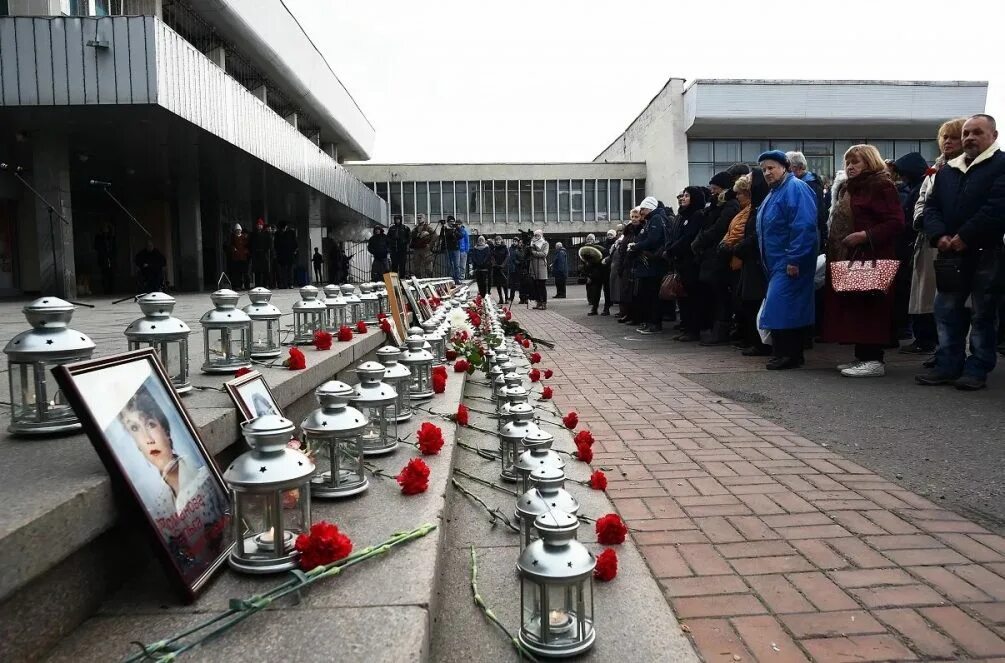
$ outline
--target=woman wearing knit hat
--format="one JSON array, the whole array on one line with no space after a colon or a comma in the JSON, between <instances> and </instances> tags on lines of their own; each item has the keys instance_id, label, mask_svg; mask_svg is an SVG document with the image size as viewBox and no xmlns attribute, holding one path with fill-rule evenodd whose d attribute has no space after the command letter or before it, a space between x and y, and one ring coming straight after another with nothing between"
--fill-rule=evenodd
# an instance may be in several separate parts
<instances>
[{"instance_id":1,"label":"woman wearing knit hat","mask_svg":"<svg viewBox=\"0 0 1005 663\"><path fill-rule=\"evenodd\" d=\"M706 216L702 230L694 241L693 250L699 261L699 279L701 292L697 293L702 307L701 326L703 333L701 345L721 345L729 342L732 313L732 300L730 284L730 272L728 262L718 250L718 246L724 237L731 221L741 209L732 188L734 178L726 172L720 172L711 178L709 187L713 196L710 207L706 211Z\"/></svg>"},{"instance_id":2,"label":"woman wearing knit hat","mask_svg":"<svg viewBox=\"0 0 1005 663\"><path fill-rule=\"evenodd\" d=\"M758 160L770 189L757 214L757 231L763 267L768 281L767 293L759 319L758 328L771 331L774 357L766 364L769 370L795 369L804 363L803 353L804 329L814 324L814 279L818 244L816 199L810 187L787 171L788 161L784 152L773 150L760 155Z\"/></svg>"}]
</instances>

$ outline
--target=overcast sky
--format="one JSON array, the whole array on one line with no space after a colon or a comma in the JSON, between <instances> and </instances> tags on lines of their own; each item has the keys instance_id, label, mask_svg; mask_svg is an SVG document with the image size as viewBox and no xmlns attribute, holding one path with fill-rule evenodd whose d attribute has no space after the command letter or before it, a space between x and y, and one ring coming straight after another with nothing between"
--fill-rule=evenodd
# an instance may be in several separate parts
<instances>
[{"instance_id":1,"label":"overcast sky","mask_svg":"<svg viewBox=\"0 0 1005 663\"><path fill-rule=\"evenodd\" d=\"M1005 132L1005 0L887 2L875 0L765 2L670 0L515 0L488 2L467 0L283 0L296 15L377 131L373 162L590 161L626 128L671 76L686 78L740 78L989 80L987 112L997 115ZM953 7L960 12L954 29Z\"/></svg>"}]
</instances>

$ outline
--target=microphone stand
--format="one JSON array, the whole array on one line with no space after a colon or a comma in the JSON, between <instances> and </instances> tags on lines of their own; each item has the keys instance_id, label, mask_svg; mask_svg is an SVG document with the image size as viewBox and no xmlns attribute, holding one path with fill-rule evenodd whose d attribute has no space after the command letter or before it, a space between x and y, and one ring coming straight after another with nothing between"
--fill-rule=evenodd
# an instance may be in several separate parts
<instances>
[{"instance_id":1,"label":"microphone stand","mask_svg":"<svg viewBox=\"0 0 1005 663\"><path fill-rule=\"evenodd\" d=\"M0 169L10 171L17 180L28 190L46 207L48 215L50 236L50 245L52 254L54 287L56 283L56 279L62 276L63 269L58 266L55 242L55 234L54 217L59 218L67 227L71 225L70 221L60 214L52 204L21 175L23 169L18 166L11 167L7 164L0 164ZM94 305L70 300L71 304L95 309Z\"/></svg>"},{"instance_id":2,"label":"microphone stand","mask_svg":"<svg viewBox=\"0 0 1005 663\"><path fill-rule=\"evenodd\" d=\"M105 182L101 182L92 179L89 183L93 186L101 187L104 192L126 215L130 220L146 234L148 238L152 238L151 234L110 190L111 183ZM141 293L139 294L129 295L120 299L113 301L111 305L115 305L131 299L135 301L140 297L148 293Z\"/></svg>"}]
</instances>

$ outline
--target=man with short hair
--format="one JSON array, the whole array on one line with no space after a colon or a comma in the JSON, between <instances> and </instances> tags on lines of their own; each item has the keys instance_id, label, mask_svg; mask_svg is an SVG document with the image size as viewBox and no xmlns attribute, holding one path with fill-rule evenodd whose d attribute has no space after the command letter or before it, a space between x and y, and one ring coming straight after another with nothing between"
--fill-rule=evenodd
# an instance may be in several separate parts
<instances>
[{"instance_id":1,"label":"man with short hair","mask_svg":"<svg viewBox=\"0 0 1005 663\"><path fill-rule=\"evenodd\" d=\"M567 251L564 247L562 242L557 242L555 246L556 250L552 266L552 272L555 281L556 293L554 299L566 299L566 286L569 268Z\"/></svg>"},{"instance_id":2,"label":"man with short hair","mask_svg":"<svg viewBox=\"0 0 1005 663\"><path fill-rule=\"evenodd\" d=\"M985 388L987 375L995 368L1000 284L995 283L1002 260L1002 238L1005 231L1005 155L997 144L998 134L994 118L984 113L969 117L962 128L963 154L947 163L936 175L924 209L924 230L932 246L938 249L942 263L937 271L937 290L934 309L939 341L935 367L927 373L916 376L916 381L923 385L953 384L960 390L973 391ZM969 329L970 355L966 355L966 341ZM956 278L940 278L945 274Z\"/></svg>"},{"instance_id":3,"label":"man with short hair","mask_svg":"<svg viewBox=\"0 0 1005 663\"><path fill-rule=\"evenodd\" d=\"M817 204L817 223L820 236L820 247L825 246L827 234L827 216L823 196L823 184L819 177L808 169L808 163L804 154L799 151L790 151L785 154L789 162L789 172L808 185L813 191Z\"/></svg>"},{"instance_id":4,"label":"man with short hair","mask_svg":"<svg viewBox=\"0 0 1005 663\"><path fill-rule=\"evenodd\" d=\"M461 269L461 257L460 244L461 234L457 227L455 218L452 216L448 216L446 222L446 226L443 230L442 239L447 256L450 275L456 285L459 284L463 276Z\"/></svg>"},{"instance_id":5,"label":"man with short hair","mask_svg":"<svg viewBox=\"0 0 1005 663\"><path fill-rule=\"evenodd\" d=\"M389 271L387 260L389 251L387 237L384 233L384 228L380 225L375 225L372 236L368 241L368 251L371 255L373 259L371 269L371 281L378 282L383 281L383 275Z\"/></svg>"},{"instance_id":6,"label":"man with short hair","mask_svg":"<svg viewBox=\"0 0 1005 663\"><path fill-rule=\"evenodd\" d=\"M465 224L463 219L457 220L457 230L459 237L458 242L459 258L458 262L460 275L462 279L468 279L467 268L467 260L471 245L469 232Z\"/></svg>"}]
</instances>

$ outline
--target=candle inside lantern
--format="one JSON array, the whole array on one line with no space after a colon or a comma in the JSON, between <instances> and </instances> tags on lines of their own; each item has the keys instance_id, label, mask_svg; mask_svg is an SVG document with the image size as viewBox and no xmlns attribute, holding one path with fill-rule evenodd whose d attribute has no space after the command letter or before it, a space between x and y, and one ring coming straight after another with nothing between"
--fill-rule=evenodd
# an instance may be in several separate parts
<instances>
[{"instance_id":1,"label":"candle inside lantern","mask_svg":"<svg viewBox=\"0 0 1005 663\"><path fill-rule=\"evenodd\" d=\"M271 527L268 532L261 533L254 538L256 544L261 550L268 551L275 550L276 546L275 541L275 528ZM293 533L289 531L284 530L283 541L283 551L290 549L293 544Z\"/></svg>"},{"instance_id":2,"label":"candle inside lantern","mask_svg":"<svg viewBox=\"0 0 1005 663\"><path fill-rule=\"evenodd\" d=\"M561 631L566 629L571 625L572 619L571 615L565 610L556 609L549 612L549 627L554 631Z\"/></svg>"}]
</instances>

